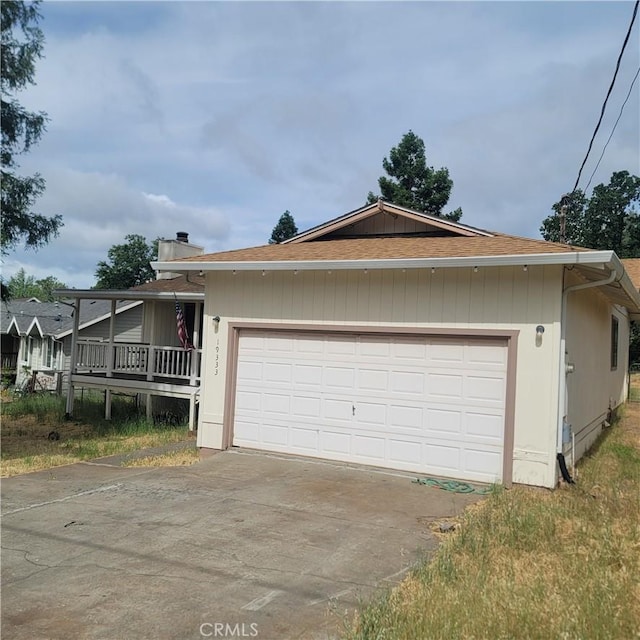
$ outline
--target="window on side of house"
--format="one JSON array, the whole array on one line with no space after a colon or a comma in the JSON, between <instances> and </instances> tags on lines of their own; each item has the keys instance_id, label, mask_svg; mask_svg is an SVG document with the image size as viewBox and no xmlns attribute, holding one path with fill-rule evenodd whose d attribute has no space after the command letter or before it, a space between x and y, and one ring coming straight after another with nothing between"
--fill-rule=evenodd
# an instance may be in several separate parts
<instances>
[{"instance_id":1,"label":"window on side of house","mask_svg":"<svg viewBox=\"0 0 640 640\"><path fill-rule=\"evenodd\" d=\"M617 369L618 363L619 323L618 318L612 315L611 320L611 369L613 370Z\"/></svg>"},{"instance_id":2,"label":"window on side of house","mask_svg":"<svg viewBox=\"0 0 640 640\"><path fill-rule=\"evenodd\" d=\"M41 364L43 368L50 368L50 364L51 352L48 338L43 338L41 344Z\"/></svg>"}]
</instances>

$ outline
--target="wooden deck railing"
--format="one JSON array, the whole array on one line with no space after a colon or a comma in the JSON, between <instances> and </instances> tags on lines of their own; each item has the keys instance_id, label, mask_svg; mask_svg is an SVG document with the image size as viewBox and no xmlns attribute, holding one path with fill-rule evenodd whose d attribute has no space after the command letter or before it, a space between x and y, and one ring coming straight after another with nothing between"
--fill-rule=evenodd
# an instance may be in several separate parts
<instances>
[{"instance_id":1,"label":"wooden deck railing","mask_svg":"<svg viewBox=\"0 0 640 640\"><path fill-rule=\"evenodd\" d=\"M17 368L18 352L14 353L2 353L1 358L1 369L4 371L15 371Z\"/></svg>"},{"instance_id":2,"label":"wooden deck railing","mask_svg":"<svg viewBox=\"0 0 640 640\"><path fill-rule=\"evenodd\" d=\"M184 379L195 385L200 379L201 350L186 351L180 347L117 342L113 344L78 340L76 364L73 372L103 372L109 377L125 374L145 375L149 381L159 377Z\"/></svg>"}]
</instances>

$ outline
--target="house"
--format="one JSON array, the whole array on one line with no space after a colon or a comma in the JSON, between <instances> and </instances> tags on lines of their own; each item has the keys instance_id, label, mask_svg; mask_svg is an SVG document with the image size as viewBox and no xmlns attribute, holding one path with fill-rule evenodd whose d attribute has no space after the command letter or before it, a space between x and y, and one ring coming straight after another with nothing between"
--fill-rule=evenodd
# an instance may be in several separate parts
<instances>
[{"instance_id":1,"label":"house","mask_svg":"<svg viewBox=\"0 0 640 640\"><path fill-rule=\"evenodd\" d=\"M69 381L67 400L67 414L72 416L76 389L87 388L105 391L105 417L111 417L111 397L114 392L136 395L145 407L148 417L169 413L173 415L189 414L189 427L194 428L200 391L200 366L204 287L204 279L196 274L161 273L156 280L127 290L64 289L55 292L73 300L74 307L82 313L93 300L99 301L106 310L99 340L83 331L81 325L71 327L69 331ZM165 260L202 254L203 247L189 243L187 233L179 232L175 240L159 240L159 257ZM118 332L118 310L120 306L135 307L140 315L139 332L135 335ZM176 304L180 307L193 348L185 349L178 336L176 321Z\"/></svg>"},{"instance_id":2,"label":"house","mask_svg":"<svg viewBox=\"0 0 640 640\"><path fill-rule=\"evenodd\" d=\"M74 306L66 300L45 303L33 298L26 300L15 300L3 301L0 313L2 320L2 373L11 378L19 388L35 374L41 387L61 391L67 386L70 361ZM88 300L80 312L78 329L81 338L92 343L103 341L108 337L109 304L101 300ZM140 341L142 312L140 300L116 305L115 335L121 340Z\"/></svg>"},{"instance_id":3,"label":"house","mask_svg":"<svg viewBox=\"0 0 640 640\"><path fill-rule=\"evenodd\" d=\"M282 243L153 263L155 270L205 275L202 383L197 442L200 447L222 449L237 446L482 482L521 483L552 488L595 441L627 394L627 350L630 320L640 317L640 292L613 251L597 251L477 229L380 201L323 223Z\"/></svg>"}]
</instances>

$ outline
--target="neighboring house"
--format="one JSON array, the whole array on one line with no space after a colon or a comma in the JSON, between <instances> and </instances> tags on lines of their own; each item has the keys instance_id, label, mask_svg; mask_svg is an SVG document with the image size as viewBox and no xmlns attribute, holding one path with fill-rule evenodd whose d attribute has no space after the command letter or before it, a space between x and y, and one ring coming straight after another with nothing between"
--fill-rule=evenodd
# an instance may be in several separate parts
<instances>
[{"instance_id":1,"label":"neighboring house","mask_svg":"<svg viewBox=\"0 0 640 640\"><path fill-rule=\"evenodd\" d=\"M111 393L118 392L138 395L149 417L164 414L178 415L188 412L190 428L194 428L200 389L200 366L204 287L204 279L199 276L162 273L157 280L126 290L88 290L66 289L55 292L72 299L81 312L96 298L106 309L101 339L97 341L80 327L69 329L70 384L67 399L67 414L73 414L75 388L99 389L106 392L105 415L111 417ZM202 254L203 248L188 242L188 235L180 232L175 240L160 240L159 255L165 259ZM140 315L139 332L134 336L118 332L117 308L121 304L135 305ZM180 306L193 349L185 349L180 342L177 331L176 304Z\"/></svg>"},{"instance_id":2,"label":"neighboring house","mask_svg":"<svg viewBox=\"0 0 640 640\"><path fill-rule=\"evenodd\" d=\"M205 275L202 384L197 443L201 447L216 449L240 446L474 481L556 486L560 463L570 466L591 446L627 394L627 351L630 319L640 317L640 294L614 252L590 250L481 230L379 201L308 230L283 243L153 263L156 270Z\"/></svg>"},{"instance_id":3,"label":"neighboring house","mask_svg":"<svg viewBox=\"0 0 640 640\"><path fill-rule=\"evenodd\" d=\"M35 299L3 301L1 309L2 327L2 364L3 374L14 379L16 386L21 387L31 375L36 375L42 387L60 391L67 387L71 348L71 336L73 324L73 305L64 300L57 302L41 302ZM80 338L95 343L108 339L110 308L109 302L101 300L89 300L81 310L79 321ZM142 312L140 300L117 304L116 313L115 333L119 339L139 342L141 337Z\"/></svg>"}]
</instances>

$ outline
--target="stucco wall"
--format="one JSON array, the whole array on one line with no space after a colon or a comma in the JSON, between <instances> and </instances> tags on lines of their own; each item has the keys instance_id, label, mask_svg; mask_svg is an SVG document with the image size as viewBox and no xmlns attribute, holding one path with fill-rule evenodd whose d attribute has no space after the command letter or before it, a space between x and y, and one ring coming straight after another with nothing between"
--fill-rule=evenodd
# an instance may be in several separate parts
<instances>
[{"instance_id":1,"label":"stucco wall","mask_svg":"<svg viewBox=\"0 0 640 640\"><path fill-rule=\"evenodd\" d=\"M580 458L599 436L609 408L614 408L625 401L628 363L629 320L625 310L613 305L596 289L589 289L568 294L566 344L567 362L575 365L575 372L567 375L567 419L575 436L575 448L576 460ZM618 367L611 370L611 334L612 316L618 317ZM566 285L576 284L579 280L569 277ZM564 447L566 455L572 452L568 442Z\"/></svg>"},{"instance_id":2,"label":"stucco wall","mask_svg":"<svg viewBox=\"0 0 640 640\"><path fill-rule=\"evenodd\" d=\"M527 269L507 267L479 269L475 274L471 269L372 271L267 272L211 273L207 274L204 332L205 363L198 440L199 446L218 448L222 446L224 399L226 381L228 325L229 321L261 321L326 324L488 329L500 328L519 331L515 413L514 482L551 486L555 485L555 456L559 335L562 271L560 267L538 266ZM535 327L540 324L545 327L544 339L537 345ZM220 315L219 327L212 319Z\"/></svg>"}]
</instances>

